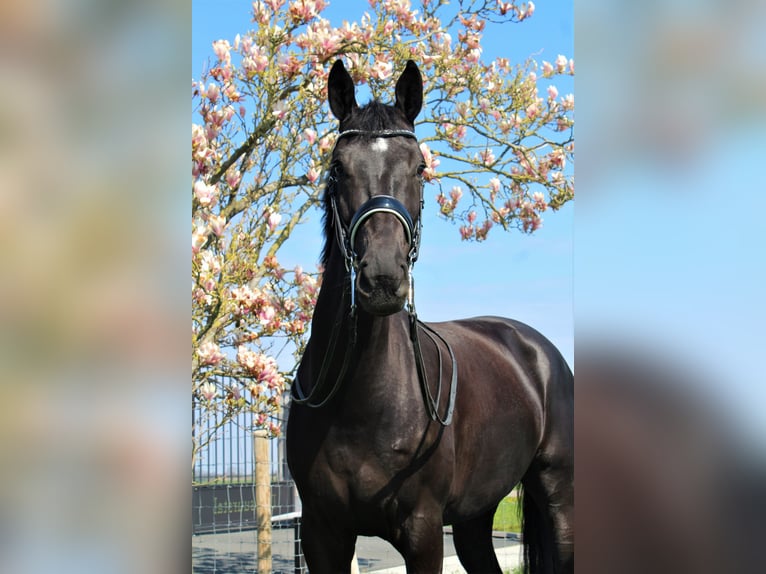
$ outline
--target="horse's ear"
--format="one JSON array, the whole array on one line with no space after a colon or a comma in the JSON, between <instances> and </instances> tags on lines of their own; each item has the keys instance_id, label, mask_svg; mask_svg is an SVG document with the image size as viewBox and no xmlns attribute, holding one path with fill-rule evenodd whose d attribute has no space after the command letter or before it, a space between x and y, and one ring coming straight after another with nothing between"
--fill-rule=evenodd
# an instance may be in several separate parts
<instances>
[{"instance_id":1,"label":"horse's ear","mask_svg":"<svg viewBox=\"0 0 766 574\"><path fill-rule=\"evenodd\" d=\"M332 67L328 79L328 99L331 110L334 116L341 122L348 117L354 109L358 108L355 98L355 88L352 78L346 70L341 60L337 60Z\"/></svg>"},{"instance_id":2,"label":"horse's ear","mask_svg":"<svg viewBox=\"0 0 766 574\"><path fill-rule=\"evenodd\" d=\"M395 90L396 99L395 106L402 111L408 120L414 125L414 121L421 109L423 97L423 84L421 75L417 66L412 60L408 60L405 68L397 82Z\"/></svg>"}]
</instances>

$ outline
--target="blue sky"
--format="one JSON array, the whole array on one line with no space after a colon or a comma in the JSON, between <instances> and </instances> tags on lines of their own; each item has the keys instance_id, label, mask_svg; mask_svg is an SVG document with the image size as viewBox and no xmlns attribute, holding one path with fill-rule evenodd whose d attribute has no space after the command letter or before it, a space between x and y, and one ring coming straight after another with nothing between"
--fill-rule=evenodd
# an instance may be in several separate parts
<instances>
[{"instance_id":1,"label":"blue sky","mask_svg":"<svg viewBox=\"0 0 766 574\"><path fill-rule=\"evenodd\" d=\"M573 202L568 204L557 213L545 212L543 227L531 236L515 231L504 233L494 229L482 244L461 242L458 227L438 217L435 197L439 188L427 185L425 190L426 204L421 254L415 269L416 301L419 316L426 321L438 321L486 314L505 316L524 321L542 332L558 347L570 365L574 365L572 287ZM497 26L488 25L483 36L484 57L490 59L499 56L507 57L514 63L521 63L531 56L538 61L553 61L559 53L573 58L573 19L571 2L537 2L534 17L520 24ZM211 43L218 39L229 39L252 28L249 3L230 0L194 0L192 11L192 77L197 79L207 60L212 58ZM299 264L306 268L313 268L319 256L321 245L320 213L312 211L306 224L299 228L280 253L280 260L285 267ZM335 0L324 14L335 25L340 25L344 19L355 22L369 7L365 1L343 2ZM557 78L555 83L562 95L573 92L572 78ZM366 96L358 94L358 99L365 102Z\"/></svg>"}]
</instances>

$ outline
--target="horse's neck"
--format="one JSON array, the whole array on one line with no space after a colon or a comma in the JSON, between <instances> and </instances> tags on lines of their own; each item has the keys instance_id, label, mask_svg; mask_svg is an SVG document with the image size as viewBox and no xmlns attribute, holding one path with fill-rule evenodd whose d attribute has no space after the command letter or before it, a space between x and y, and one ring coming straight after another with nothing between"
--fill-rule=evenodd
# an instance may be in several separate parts
<instances>
[{"instance_id":1,"label":"horse's neck","mask_svg":"<svg viewBox=\"0 0 766 574\"><path fill-rule=\"evenodd\" d=\"M302 369L307 368L306 376L310 381L312 387L316 382L324 360L330 360L328 375L333 381L341 370L346 354L351 353L350 359L358 365L363 362L365 370L390 367L392 362L401 367L401 354L396 351L409 344L409 334L406 313L399 313L384 317L371 316L357 307L355 320L350 317L350 300L347 292L344 297L344 290L348 290L348 278L341 263L340 265L328 265L312 319L311 337L308 350L310 358L308 365L302 365ZM331 346L333 335L337 331L333 356L327 356ZM352 320L355 331L355 341L352 335Z\"/></svg>"}]
</instances>

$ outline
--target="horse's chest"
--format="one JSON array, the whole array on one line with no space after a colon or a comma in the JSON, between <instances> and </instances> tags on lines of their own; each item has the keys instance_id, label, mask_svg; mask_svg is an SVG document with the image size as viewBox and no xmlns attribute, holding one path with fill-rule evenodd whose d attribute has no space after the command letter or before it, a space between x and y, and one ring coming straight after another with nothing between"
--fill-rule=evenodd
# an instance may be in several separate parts
<instances>
[{"instance_id":1,"label":"horse's chest","mask_svg":"<svg viewBox=\"0 0 766 574\"><path fill-rule=\"evenodd\" d=\"M334 480L340 480L347 491L349 498L358 502L381 499L384 493L389 492L397 478L409 474L408 470L418 463L419 453L419 444L422 448L422 437L419 439L400 433L365 437L357 436L329 436L324 446L324 458L327 464L321 466L320 472L331 474Z\"/></svg>"}]
</instances>

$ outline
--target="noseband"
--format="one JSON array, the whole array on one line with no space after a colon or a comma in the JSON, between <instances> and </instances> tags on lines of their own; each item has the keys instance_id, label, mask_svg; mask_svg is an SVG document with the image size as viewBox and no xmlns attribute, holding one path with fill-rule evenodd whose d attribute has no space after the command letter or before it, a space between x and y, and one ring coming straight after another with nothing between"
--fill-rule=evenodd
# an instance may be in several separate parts
<instances>
[{"instance_id":1,"label":"noseband","mask_svg":"<svg viewBox=\"0 0 766 574\"><path fill-rule=\"evenodd\" d=\"M336 202L338 180L336 171L332 170L328 178L327 186L337 242L343 256L350 283L350 341L345 353L343 364L333 386L324 398L316 400L316 396L324 388L330 360L334 354L339 331L336 324L314 388L306 396L301 387L296 373L293 383L293 402L313 408L318 408L328 403L339 389L349 367L353 348L356 343L356 305L355 298L358 257L354 249L356 235L363 224L376 213L386 213L394 216L403 224L409 248L408 259L408 280L409 284L407 305L410 327L410 336L414 349L416 367L427 410L431 419L445 426L451 424L457 386L457 365L453 351L445 339L430 327L419 321L415 309L413 267L418 257L422 225L420 216L415 222L406 207L397 199L389 195L376 195L369 199L355 212L348 227L341 220ZM420 326L437 348L439 380L435 399L431 393L423 361L418 332ZM445 344L452 362L452 373L450 391L446 414L443 418L439 415L438 410L442 389L442 359L436 337ZM346 136L363 135L370 138L405 137L418 140L414 132L407 130L381 130L377 131L347 130L339 133L336 143ZM424 202L423 193L423 183L421 179L420 207L422 212ZM342 304L339 308L339 316L343 311Z\"/></svg>"},{"instance_id":2,"label":"noseband","mask_svg":"<svg viewBox=\"0 0 766 574\"><path fill-rule=\"evenodd\" d=\"M337 241L346 262L347 271L356 261L356 254L353 249L357 232L367 219L376 213L388 213L393 215L401 222L404 227L410 249L409 261L412 265L417 258L420 240L420 220L415 224L412 217L404 205L397 199L389 195L376 195L363 204L354 214L348 227L344 225L339 215L336 199L338 179L334 169L329 175L327 187L335 225ZM384 130L378 131L346 130L338 135L336 143L345 137L356 135L364 135L371 138L398 137L405 137L417 140L414 132L406 130ZM422 181L421 183L421 209L423 204Z\"/></svg>"}]
</instances>

